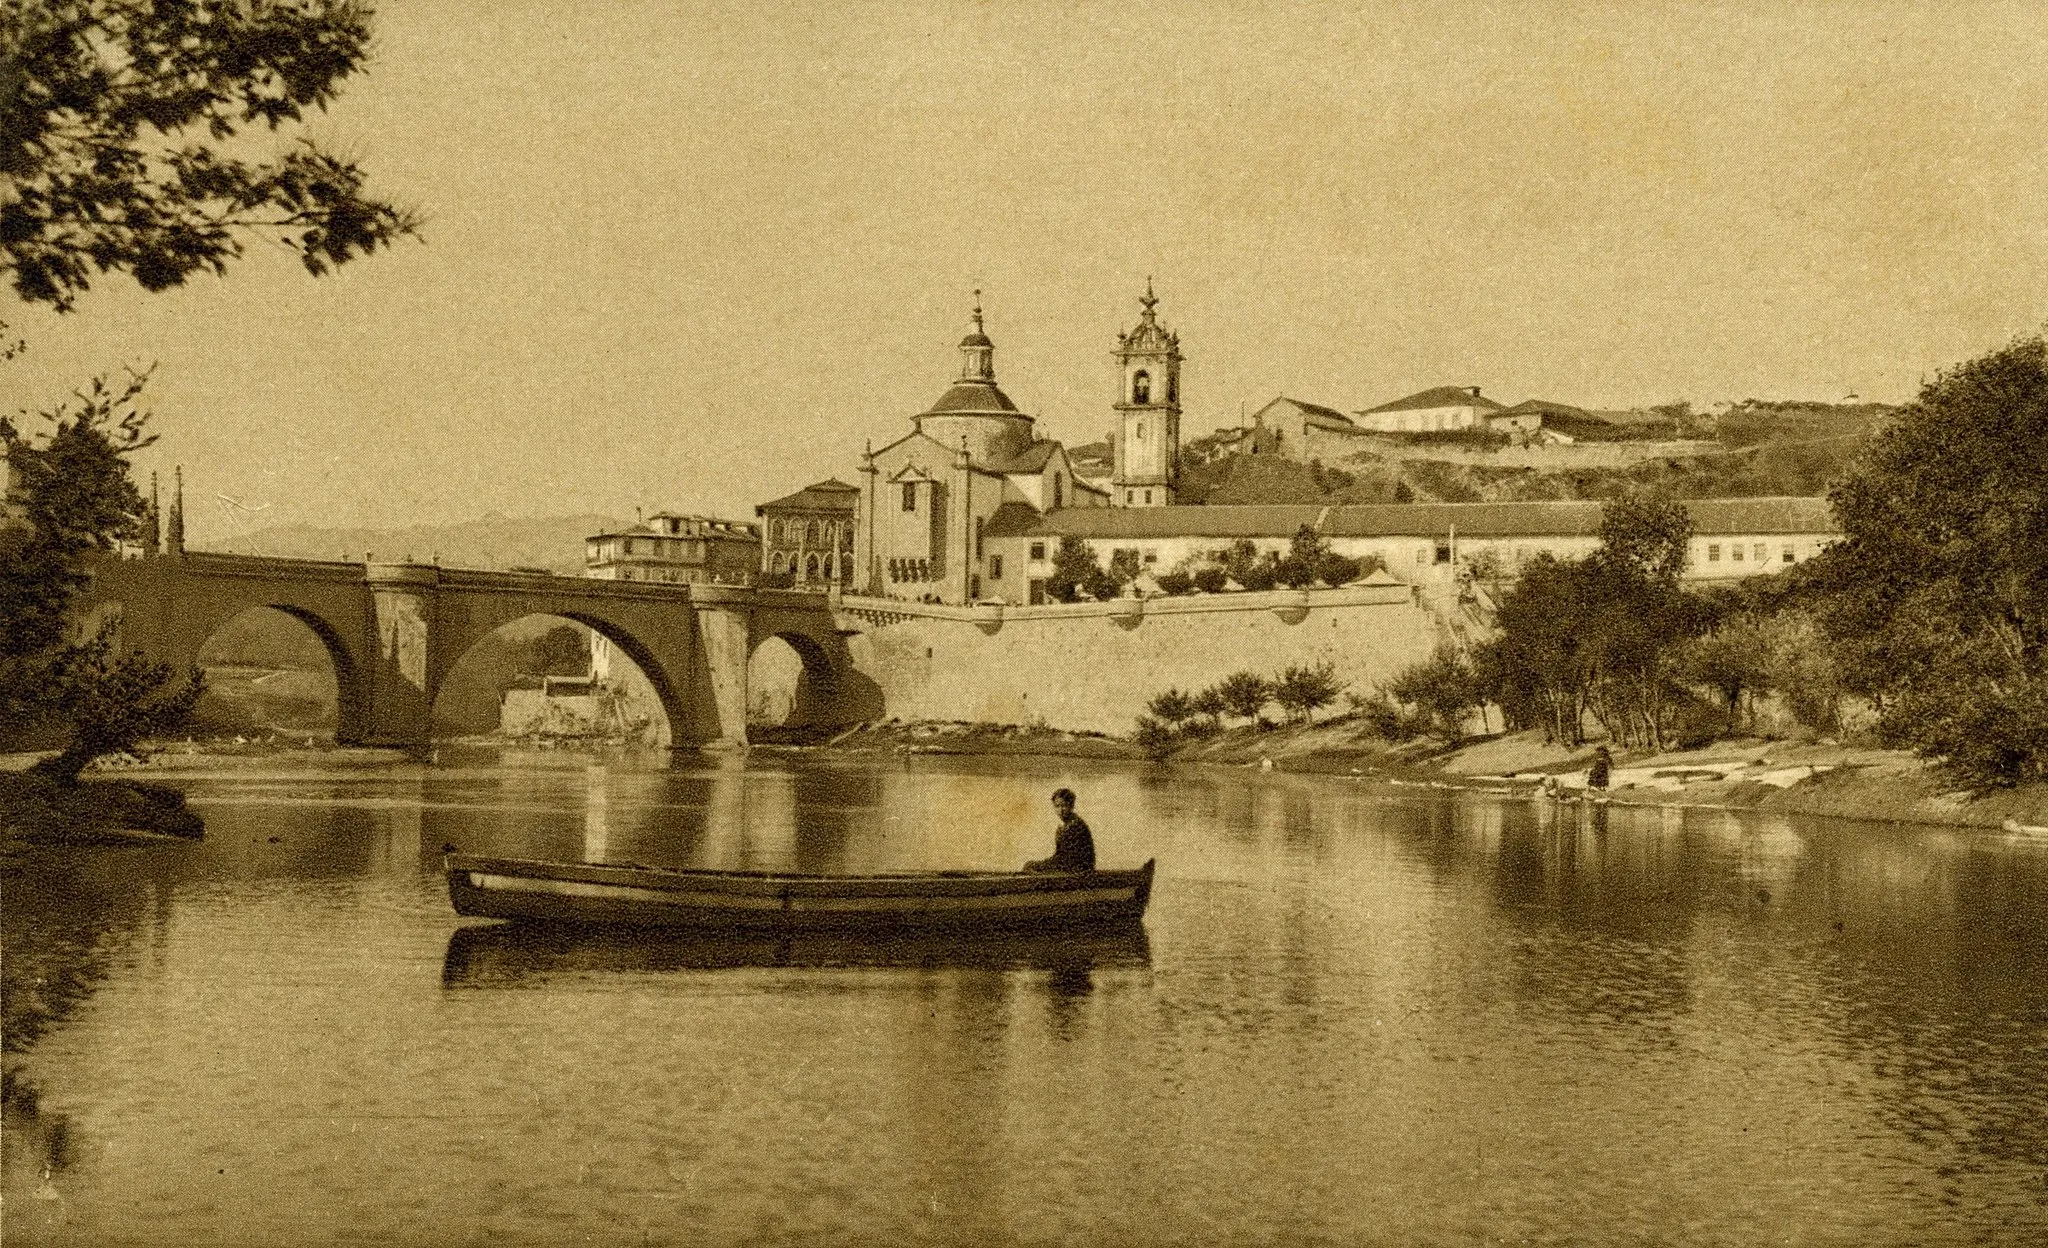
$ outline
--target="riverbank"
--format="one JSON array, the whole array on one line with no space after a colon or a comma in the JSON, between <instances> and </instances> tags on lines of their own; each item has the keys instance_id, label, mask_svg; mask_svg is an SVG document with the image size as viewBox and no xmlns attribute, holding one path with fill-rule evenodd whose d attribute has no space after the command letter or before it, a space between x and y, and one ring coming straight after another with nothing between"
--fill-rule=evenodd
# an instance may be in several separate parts
<instances>
[{"instance_id":1,"label":"riverbank","mask_svg":"<svg viewBox=\"0 0 2048 1248\"><path fill-rule=\"evenodd\" d=\"M183 792L169 786L125 780L87 779L66 786L33 771L0 772L0 856L10 856L34 846L114 846L203 837L202 820L186 808Z\"/></svg>"},{"instance_id":2,"label":"riverbank","mask_svg":"<svg viewBox=\"0 0 2048 1248\"><path fill-rule=\"evenodd\" d=\"M2027 826L2048 825L2048 785L1972 794L1957 788L1928 763L1909 753L1830 741L1730 739L1693 751L1661 753L1616 751L1606 800L1616 804L1757 810L1873 821L1999 827L2009 820ZM1380 738L1359 718L1348 716L1319 723L1235 728L1180 743L1163 761L1258 768L1282 772L1363 776L1481 791L1534 795L1551 777L1565 796L1583 796L1597 741L1575 749L1546 743L1536 731L1471 739L1455 748L1427 739L1395 744ZM939 754L1036 754L1063 757L1134 760L1148 757L1133 741L1040 728L952 723L866 725L813 748L860 753Z\"/></svg>"}]
</instances>

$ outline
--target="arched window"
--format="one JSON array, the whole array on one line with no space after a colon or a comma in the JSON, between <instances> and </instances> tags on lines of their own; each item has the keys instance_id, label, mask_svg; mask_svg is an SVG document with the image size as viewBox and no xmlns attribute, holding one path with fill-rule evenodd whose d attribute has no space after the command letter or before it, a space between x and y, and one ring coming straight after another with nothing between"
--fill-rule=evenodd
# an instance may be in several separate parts
<instances>
[{"instance_id":1,"label":"arched window","mask_svg":"<svg viewBox=\"0 0 2048 1248\"><path fill-rule=\"evenodd\" d=\"M827 554L823 561L822 568L823 578L829 581L836 578L835 559L833 555Z\"/></svg>"},{"instance_id":2,"label":"arched window","mask_svg":"<svg viewBox=\"0 0 2048 1248\"><path fill-rule=\"evenodd\" d=\"M815 520L811 520L805 527L805 541L807 545L817 545L820 537L819 523Z\"/></svg>"},{"instance_id":3,"label":"arched window","mask_svg":"<svg viewBox=\"0 0 2048 1248\"><path fill-rule=\"evenodd\" d=\"M822 527L822 536L823 544L828 548L836 548L838 525L837 521L825 521Z\"/></svg>"},{"instance_id":4,"label":"arched window","mask_svg":"<svg viewBox=\"0 0 2048 1248\"><path fill-rule=\"evenodd\" d=\"M816 579L819 570L818 557L814 554L805 557L805 577L807 581Z\"/></svg>"},{"instance_id":5,"label":"arched window","mask_svg":"<svg viewBox=\"0 0 2048 1248\"><path fill-rule=\"evenodd\" d=\"M1166 400L1169 404L1177 403L1177 374L1170 372L1167 379Z\"/></svg>"},{"instance_id":6,"label":"arched window","mask_svg":"<svg viewBox=\"0 0 2048 1248\"><path fill-rule=\"evenodd\" d=\"M1133 375L1132 382L1132 402L1136 404L1150 403L1151 384L1149 374L1146 370L1140 370Z\"/></svg>"},{"instance_id":7,"label":"arched window","mask_svg":"<svg viewBox=\"0 0 2048 1248\"><path fill-rule=\"evenodd\" d=\"M1052 483L1052 509L1060 509L1063 505L1063 487L1062 478L1055 473Z\"/></svg>"},{"instance_id":8,"label":"arched window","mask_svg":"<svg viewBox=\"0 0 2048 1248\"><path fill-rule=\"evenodd\" d=\"M775 573L782 573L788 571L788 559L786 553L778 551L774 554L771 567Z\"/></svg>"}]
</instances>

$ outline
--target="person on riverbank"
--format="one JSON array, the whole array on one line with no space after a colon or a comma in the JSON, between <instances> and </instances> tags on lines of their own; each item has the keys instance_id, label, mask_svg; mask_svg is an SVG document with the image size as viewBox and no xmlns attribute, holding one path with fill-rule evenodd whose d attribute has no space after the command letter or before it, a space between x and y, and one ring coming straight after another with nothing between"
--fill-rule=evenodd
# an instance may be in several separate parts
<instances>
[{"instance_id":1,"label":"person on riverbank","mask_svg":"<svg viewBox=\"0 0 2048 1248\"><path fill-rule=\"evenodd\" d=\"M1052 793L1051 802L1061 823L1056 833L1054 854L1048 858L1027 863L1024 870L1034 872L1069 872L1092 871L1095 866L1095 852L1090 827L1075 811L1076 796L1070 789L1062 788Z\"/></svg>"},{"instance_id":2,"label":"person on riverbank","mask_svg":"<svg viewBox=\"0 0 2048 1248\"><path fill-rule=\"evenodd\" d=\"M1596 749L1595 755L1588 772L1588 786L1591 790L1604 791L1609 787L1612 767L1611 753L1607 747L1603 746Z\"/></svg>"}]
</instances>

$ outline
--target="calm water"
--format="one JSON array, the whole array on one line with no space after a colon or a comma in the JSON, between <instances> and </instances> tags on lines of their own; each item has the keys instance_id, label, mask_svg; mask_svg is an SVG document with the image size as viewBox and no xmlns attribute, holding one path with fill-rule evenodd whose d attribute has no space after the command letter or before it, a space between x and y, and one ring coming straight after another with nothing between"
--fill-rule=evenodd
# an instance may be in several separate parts
<instances>
[{"instance_id":1,"label":"calm water","mask_svg":"<svg viewBox=\"0 0 2048 1248\"><path fill-rule=\"evenodd\" d=\"M1325 778L981 760L797 763L757 755L743 765L678 769L542 755L391 772L212 776L190 784L212 833L203 845L90 853L37 863L4 882L9 1101L3 1208L9 1244L1466 1243L2048 1243L2048 850L1987 834L1509 801ZM454 918L435 870L441 845L522 855L835 871L914 866L1002 867L1049 851L1049 789L1076 787L1106 864L1161 860L1147 938L973 946L539 940Z\"/></svg>"}]
</instances>

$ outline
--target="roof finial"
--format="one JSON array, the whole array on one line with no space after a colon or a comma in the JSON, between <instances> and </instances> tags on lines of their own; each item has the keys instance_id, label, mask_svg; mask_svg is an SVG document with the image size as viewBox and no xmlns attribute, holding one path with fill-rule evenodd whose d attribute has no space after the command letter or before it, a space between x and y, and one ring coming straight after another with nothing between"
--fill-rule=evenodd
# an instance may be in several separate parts
<instances>
[{"instance_id":1,"label":"roof finial","mask_svg":"<svg viewBox=\"0 0 2048 1248\"><path fill-rule=\"evenodd\" d=\"M1140 302L1145 310L1145 316L1147 320L1153 319L1154 315L1153 309L1158 301L1153 289L1153 278L1148 274L1145 295L1141 297Z\"/></svg>"},{"instance_id":2,"label":"roof finial","mask_svg":"<svg viewBox=\"0 0 2048 1248\"><path fill-rule=\"evenodd\" d=\"M982 291L978 285L974 290L974 304L972 316L976 331L983 331L983 312L981 299Z\"/></svg>"}]
</instances>

